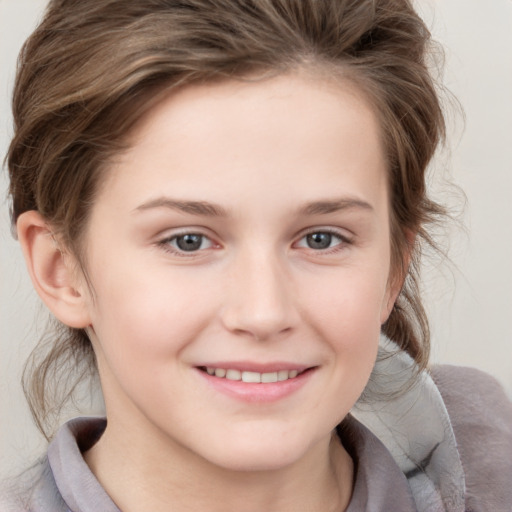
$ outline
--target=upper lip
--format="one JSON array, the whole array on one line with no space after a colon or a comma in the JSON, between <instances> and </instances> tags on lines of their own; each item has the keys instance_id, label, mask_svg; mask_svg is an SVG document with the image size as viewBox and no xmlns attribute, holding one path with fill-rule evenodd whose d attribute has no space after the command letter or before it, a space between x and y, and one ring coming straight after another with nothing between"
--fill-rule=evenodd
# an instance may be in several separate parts
<instances>
[{"instance_id":1,"label":"upper lip","mask_svg":"<svg viewBox=\"0 0 512 512\"><path fill-rule=\"evenodd\" d=\"M314 367L316 365L307 365L288 362L279 362L263 363L239 361L217 361L215 362L210 362L198 365L199 368L209 368L232 369L241 371L245 371L261 373L268 373L277 372L283 370L296 370L299 372L305 371L306 369Z\"/></svg>"}]
</instances>

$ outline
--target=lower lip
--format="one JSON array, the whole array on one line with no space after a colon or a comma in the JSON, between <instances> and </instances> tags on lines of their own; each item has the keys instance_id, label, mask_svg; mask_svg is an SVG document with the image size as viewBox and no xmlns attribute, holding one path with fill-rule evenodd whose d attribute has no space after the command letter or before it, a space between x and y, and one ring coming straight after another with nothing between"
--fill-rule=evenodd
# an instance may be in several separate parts
<instances>
[{"instance_id":1,"label":"lower lip","mask_svg":"<svg viewBox=\"0 0 512 512\"><path fill-rule=\"evenodd\" d=\"M249 383L212 376L202 370L196 369L206 382L216 390L226 395L242 401L260 403L274 402L285 398L295 393L306 384L314 372L314 368L311 368L298 375L297 377L283 381L271 383Z\"/></svg>"}]
</instances>

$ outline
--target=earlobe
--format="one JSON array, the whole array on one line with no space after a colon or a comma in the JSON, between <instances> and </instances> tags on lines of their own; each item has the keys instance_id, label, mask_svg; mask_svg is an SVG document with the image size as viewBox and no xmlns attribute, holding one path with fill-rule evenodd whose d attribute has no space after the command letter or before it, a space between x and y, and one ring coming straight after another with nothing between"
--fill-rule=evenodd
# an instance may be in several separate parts
<instances>
[{"instance_id":1,"label":"earlobe","mask_svg":"<svg viewBox=\"0 0 512 512\"><path fill-rule=\"evenodd\" d=\"M90 323L85 294L75 274L70 255L65 253L59 245L48 225L38 212L31 210L20 215L17 222L17 231L27 267L34 287L43 301L59 321L73 328L86 328Z\"/></svg>"}]
</instances>

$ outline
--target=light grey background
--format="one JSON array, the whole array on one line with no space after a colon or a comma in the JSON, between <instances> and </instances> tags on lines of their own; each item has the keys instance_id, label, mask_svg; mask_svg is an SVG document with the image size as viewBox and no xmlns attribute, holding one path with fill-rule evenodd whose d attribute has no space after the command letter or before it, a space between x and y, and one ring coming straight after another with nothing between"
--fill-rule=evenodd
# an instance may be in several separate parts
<instances>
[{"instance_id":1,"label":"light grey background","mask_svg":"<svg viewBox=\"0 0 512 512\"><path fill-rule=\"evenodd\" d=\"M455 210L460 210L461 198L456 189L445 185L446 175L466 192L468 202L464 215L466 233L453 225L450 237L452 266L436 260L426 268L424 283L432 325L434 361L474 366L489 372L499 379L512 397L512 65L512 0L421 0L417 3L437 39L442 42L446 50L445 83L462 103L466 114L466 124L452 115L450 126L449 151L442 152L435 165L437 175L432 185L439 195ZM45 444L32 425L19 384L22 362L37 338L37 326L46 316L31 288L17 243L10 236L7 204L4 199L7 183L4 171L0 178L0 396L1 438L0 451L3 470L22 467ZM17 53L44 8L45 0L0 0L0 153L3 159L12 132L9 105Z\"/></svg>"}]
</instances>

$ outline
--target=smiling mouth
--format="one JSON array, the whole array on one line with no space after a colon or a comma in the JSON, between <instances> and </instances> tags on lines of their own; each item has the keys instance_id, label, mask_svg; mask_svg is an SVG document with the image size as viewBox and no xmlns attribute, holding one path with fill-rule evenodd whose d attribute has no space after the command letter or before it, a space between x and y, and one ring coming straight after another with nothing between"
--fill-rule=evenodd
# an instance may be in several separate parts
<instances>
[{"instance_id":1,"label":"smiling mouth","mask_svg":"<svg viewBox=\"0 0 512 512\"><path fill-rule=\"evenodd\" d=\"M308 368L302 371L295 370L281 370L273 372L262 373L251 371L243 371L236 369L231 369L208 367L199 367L199 369L211 376L217 377L217 378L248 383L269 383L282 382L293 379L306 372L313 369L312 368Z\"/></svg>"}]
</instances>

